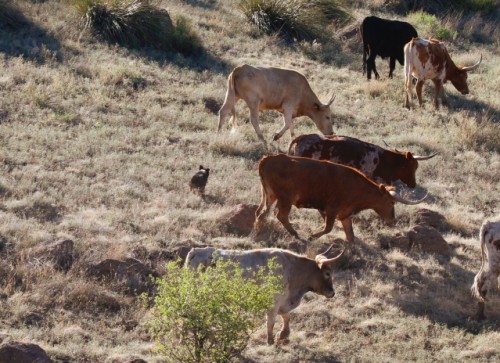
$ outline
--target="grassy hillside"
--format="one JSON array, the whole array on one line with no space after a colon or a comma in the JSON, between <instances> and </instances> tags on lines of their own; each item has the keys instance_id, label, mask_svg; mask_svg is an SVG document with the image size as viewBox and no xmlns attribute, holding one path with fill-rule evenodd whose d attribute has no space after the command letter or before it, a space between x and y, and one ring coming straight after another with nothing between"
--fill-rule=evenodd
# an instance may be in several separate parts
<instances>
[{"instance_id":1,"label":"grassy hillside","mask_svg":"<svg viewBox=\"0 0 500 363\"><path fill-rule=\"evenodd\" d=\"M194 55L109 44L80 29L77 10L63 0L19 1L12 22L0 18L0 261L0 343L18 339L40 345L55 362L123 362L129 356L141 357L149 362L161 362L145 327L148 315L135 294L113 279L99 280L88 275L89 266L107 259L136 258L161 274L165 262L174 257L183 246L206 245L230 248L287 247L292 240L273 216L269 219L274 231L269 239L260 242L228 233L221 218L239 203L259 204L260 184L256 169L257 160L266 153L286 150L291 137L287 132L279 142L271 142L272 135L282 126L281 114L265 111L259 118L269 149L260 144L248 120L248 108L241 102L237 107L239 129L231 134L228 125L217 135L217 112L224 99L228 74L234 66L244 63L287 67L302 71L323 103L334 93L334 132L420 154L439 152L439 156L419 164L416 192L407 191L409 196L431 195L422 206L396 206L397 223L389 228L371 211L362 212L353 222L357 239L347 264L335 273L336 297L330 300L308 293L292 315L290 343L267 347L264 317L244 356L247 362L422 361L494 361L500 359L500 299L495 292L486 307L487 321L479 322L470 319L476 306L468 291L481 262L477 233L483 221L500 213L500 71L498 10L464 7L462 12L443 13L439 8L425 8L437 17L407 13L409 1L360 1L343 3L352 18L349 24L333 28L329 43L289 42L275 35L261 35L246 19L233 0L157 1L173 18L186 17L199 38L203 51ZM432 36L436 29L449 29L448 50L457 64L472 65L482 53L483 61L479 69L469 75L470 94L464 97L449 84L445 86L450 107L433 108L431 81L424 86L424 108L403 109L403 69L398 63L394 78L389 80L387 60L376 59L381 80L368 82L362 72L362 48L354 28L369 14L413 22L422 37ZM418 208L429 208L445 216L448 226L442 234L452 250L447 256L381 249L380 237L408 230L415 221ZM55 270L51 265L31 256L37 247L62 239L74 240L73 265L68 272ZM317 211L293 209L290 219L302 237L323 226ZM211 169L205 200L189 191L188 182L200 164ZM310 244L312 254L344 235L338 222L333 232ZM313 122L306 118L295 119L297 134L317 132Z\"/></svg>"}]
</instances>

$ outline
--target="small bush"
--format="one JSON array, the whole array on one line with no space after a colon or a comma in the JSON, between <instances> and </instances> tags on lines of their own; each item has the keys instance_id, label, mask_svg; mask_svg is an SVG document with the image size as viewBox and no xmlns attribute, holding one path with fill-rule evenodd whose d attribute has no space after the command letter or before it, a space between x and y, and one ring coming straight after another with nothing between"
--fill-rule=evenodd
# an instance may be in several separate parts
<instances>
[{"instance_id":1,"label":"small bush","mask_svg":"<svg viewBox=\"0 0 500 363\"><path fill-rule=\"evenodd\" d=\"M155 0L70 0L82 17L82 25L84 29L89 30L106 41L135 48L148 47L169 51L173 50L189 54L201 50L200 42L187 20L182 17L178 18L174 27L168 12L157 7Z\"/></svg>"},{"instance_id":2,"label":"small bush","mask_svg":"<svg viewBox=\"0 0 500 363\"><path fill-rule=\"evenodd\" d=\"M158 286L158 295L154 298L153 317L149 324L150 331L158 344L159 350L167 361L184 362L228 362L237 358L246 347L251 333L259 324L264 313L273 305L276 294L281 291L281 280L274 272L277 267L275 263L270 263L267 268L261 268L254 275L254 279L244 278L245 271L232 263L219 260L215 267L207 268L205 272L179 267L179 263L173 262L166 265L167 274L165 278L155 279Z\"/></svg>"},{"instance_id":3,"label":"small bush","mask_svg":"<svg viewBox=\"0 0 500 363\"><path fill-rule=\"evenodd\" d=\"M327 39L330 34L328 28L330 24L345 25L351 18L349 14L334 0L318 0L314 1L296 0L242 0L238 3L240 8L249 21L255 25L261 33L270 34L278 34L288 41L296 40L300 41L304 40L309 41Z\"/></svg>"},{"instance_id":4,"label":"small bush","mask_svg":"<svg viewBox=\"0 0 500 363\"><path fill-rule=\"evenodd\" d=\"M424 11L417 11L409 14L408 17L411 23L414 24L417 29L419 34L423 34L421 36L425 38L436 38L440 40L446 41L450 41L456 38L458 34L457 32L449 29L442 25L440 20L434 15L432 15Z\"/></svg>"},{"instance_id":5,"label":"small bush","mask_svg":"<svg viewBox=\"0 0 500 363\"><path fill-rule=\"evenodd\" d=\"M458 33L455 31L453 31L443 27L438 27L434 32L434 36L438 39L445 41L451 41L455 39L457 37Z\"/></svg>"}]
</instances>

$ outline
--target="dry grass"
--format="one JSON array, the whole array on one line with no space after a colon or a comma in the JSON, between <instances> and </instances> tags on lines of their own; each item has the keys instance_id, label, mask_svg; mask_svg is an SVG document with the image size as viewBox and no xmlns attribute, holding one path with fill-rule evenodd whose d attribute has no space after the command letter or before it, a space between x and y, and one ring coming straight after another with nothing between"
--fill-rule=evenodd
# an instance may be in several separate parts
<instances>
[{"instance_id":1,"label":"dry grass","mask_svg":"<svg viewBox=\"0 0 500 363\"><path fill-rule=\"evenodd\" d=\"M265 322L254 335L244 357L253 362L340 361L465 361L484 362L498 360L500 299L494 294L486 311L491 320L479 324L469 319L475 308L468 290L481 263L477 235L483 220L499 213L500 115L498 42L489 42L493 25L487 22L480 43L462 42L460 36L448 47L456 63L470 65L482 54L484 64L469 76L470 95L462 96L449 84L445 85L451 107L435 110L431 105L432 87L424 86L424 108L403 109L403 70L398 64L394 79L366 82L361 73L361 46L351 39L348 47L336 43L331 49L282 48L274 37L260 36L238 15L233 1L159 1L173 17L188 16L207 52L199 57L160 56L152 50L139 52L83 38L69 26L77 15L64 0L16 2L29 24L28 31L0 33L2 39L18 41L2 44L0 70L0 342L15 339L39 343L56 362L110 362L132 356L160 362L143 325L148 317L136 298L111 281L92 280L84 275L88 265L109 258L135 257L160 270L174 249L192 242L228 247L287 246L291 239L271 216L272 238L258 243L226 233L219 219L238 203L257 204L260 200L260 185L255 162L266 152L248 122L248 108L238 104L238 130L232 135L226 125L222 134L216 134L217 117L214 112L223 100L228 73L233 65L244 63L291 67L304 73L321 100L326 101L333 91L337 96L333 105L334 131L383 145L383 140L394 147L420 154L439 150L439 156L421 164L417 173L418 193L428 191L431 197L424 206L442 213L452 227L443 236L452 247L449 258L380 249L378 236L408 230L418 207L396 206L397 224L388 228L370 211L360 214L353 225L358 239L347 265L335 274L337 295L332 301L309 293L293 315L289 345L265 346ZM29 248L66 237L75 241L75 263L68 275L20 258ZM323 226L317 211L292 210L291 221L304 236ZM188 182L200 164L211 169L204 200L189 192ZM269 141L282 122L280 114L269 112L261 116L263 133ZM344 235L338 224L331 234L312 244L312 251ZM296 134L317 132L309 118L296 119ZM287 133L278 143L269 143L269 151L286 150L290 139ZM26 315L35 310L43 319L33 326ZM379 74L388 74L387 63L378 59ZM351 10L359 20L367 13L360 8ZM463 14L472 25L475 15ZM43 39L48 45L44 49L37 39Z\"/></svg>"}]
</instances>

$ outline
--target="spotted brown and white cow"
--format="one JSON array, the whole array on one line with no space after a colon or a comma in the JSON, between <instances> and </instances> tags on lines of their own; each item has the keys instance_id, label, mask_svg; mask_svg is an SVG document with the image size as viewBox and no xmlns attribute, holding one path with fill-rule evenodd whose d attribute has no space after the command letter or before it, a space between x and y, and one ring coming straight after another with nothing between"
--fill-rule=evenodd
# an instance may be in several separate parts
<instances>
[{"instance_id":1,"label":"spotted brown and white cow","mask_svg":"<svg viewBox=\"0 0 500 363\"><path fill-rule=\"evenodd\" d=\"M362 172L368 177L379 183L391 184L399 179L408 186L412 188L416 187L416 179L415 174L418 167L418 161L427 160L438 154L436 153L426 156L422 156L414 155L410 152L400 152L396 150L392 151L381 147L352 137L335 135L324 136L315 134L300 135L289 144L288 155L306 157L319 160L327 160L356 168Z\"/></svg>"},{"instance_id":2,"label":"spotted brown and white cow","mask_svg":"<svg viewBox=\"0 0 500 363\"><path fill-rule=\"evenodd\" d=\"M480 64L482 60L482 55L478 62L472 66L464 67L455 65L448 52L443 42L433 39L428 40L418 38L414 38L404 46L405 78L405 89L406 87L405 107L410 108L412 96L412 77L417 78L416 88L416 92L420 107L422 104L422 88L425 80L429 79L433 80L435 91L433 103L435 107L439 108L438 97L440 97L443 104L447 103L444 91L444 83L450 81L458 91L465 95L469 93L467 81L467 73L477 68Z\"/></svg>"},{"instance_id":3,"label":"spotted brown and white cow","mask_svg":"<svg viewBox=\"0 0 500 363\"><path fill-rule=\"evenodd\" d=\"M474 280L471 290L472 294L478 299L478 307L476 315L477 319L484 319L485 317L484 313L486 296L491 286L496 280L500 290L500 220L496 221L488 221L484 222L480 230L479 238L480 237L482 265Z\"/></svg>"},{"instance_id":4,"label":"spotted brown and white cow","mask_svg":"<svg viewBox=\"0 0 500 363\"><path fill-rule=\"evenodd\" d=\"M272 259L278 266L276 273L282 276L283 289L282 293L276 297L275 304L267 313L267 336L268 344L274 344L273 330L277 314L281 315L283 322L283 327L279 335L279 341L288 338L290 331L289 323L291 310L295 309L299 305L304 294L310 291L331 299L335 293L332 278L333 265L338 261L342 253L332 258L326 258L333 245L328 250L312 259L283 249L269 248L245 251L233 250L219 250L212 247L198 248L191 249L186 258L185 266L196 269L200 266L208 267L212 265L216 259L229 260L239 265L245 272L245 277L251 278L259 267L266 267Z\"/></svg>"},{"instance_id":5,"label":"spotted brown and white cow","mask_svg":"<svg viewBox=\"0 0 500 363\"><path fill-rule=\"evenodd\" d=\"M255 67L245 64L233 69L228 78L226 95L224 103L219 111L218 131L220 131L224 120L230 111L233 130L236 126L236 118L235 105L237 101L241 99L245 101L250 110L250 120L259 138L264 142L264 138L260 129L258 119L259 111L268 110L276 110L283 114L284 124L280 131L274 134L273 140L278 140L289 129L293 138L294 136L292 119L297 117L304 116L311 118L319 130L325 134L332 134L332 113L330 109L334 96L325 104L321 103L316 95L312 90L306 78L300 73L294 70L274 67Z\"/></svg>"}]
</instances>

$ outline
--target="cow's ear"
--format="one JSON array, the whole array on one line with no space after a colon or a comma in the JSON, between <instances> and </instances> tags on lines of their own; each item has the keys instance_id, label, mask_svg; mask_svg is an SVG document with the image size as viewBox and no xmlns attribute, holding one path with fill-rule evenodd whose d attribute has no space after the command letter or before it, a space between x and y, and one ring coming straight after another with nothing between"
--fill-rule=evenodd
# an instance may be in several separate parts
<instances>
[{"instance_id":1,"label":"cow's ear","mask_svg":"<svg viewBox=\"0 0 500 363\"><path fill-rule=\"evenodd\" d=\"M407 152L406 155L406 159L412 159L413 157L413 156L411 152Z\"/></svg>"},{"instance_id":2,"label":"cow's ear","mask_svg":"<svg viewBox=\"0 0 500 363\"><path fill-rule=\"evenodd\" d=\"M202 165L199 165L199 170L200 170L204 169Z\"/></svg>"}]
</instances>

